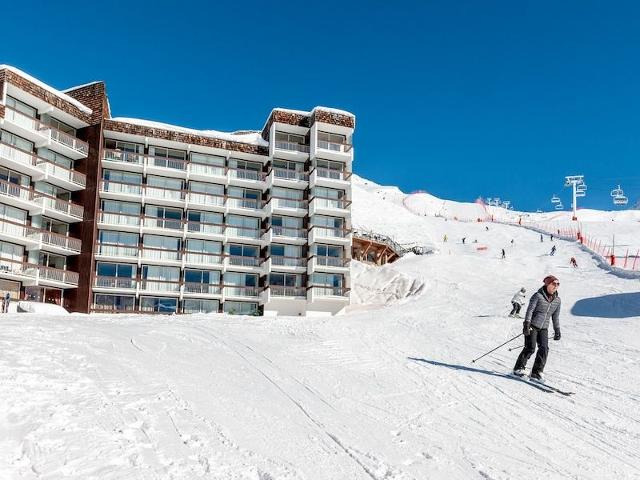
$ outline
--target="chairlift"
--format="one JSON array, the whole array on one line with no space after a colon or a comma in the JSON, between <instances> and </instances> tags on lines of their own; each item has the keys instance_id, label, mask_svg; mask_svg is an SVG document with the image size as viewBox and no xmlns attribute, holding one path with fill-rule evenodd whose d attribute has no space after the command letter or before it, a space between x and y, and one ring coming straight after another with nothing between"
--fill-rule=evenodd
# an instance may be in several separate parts
<instances>
[{"instance_id":1,"label":"chairlift","mask_svg":"<svg viewBox=\"0 0 640 480\"><path fill-rule=\"evenodd\" d=\"M628 199L626 196L622 195L618 195L613 197L613 203L616 205L627 205L628 203Z\"/></svg>"},{"instance_id":2,"label":"chairlift","mask_svg":"<svg viewBox=\"0 0 640 480\"><path fill-rule=\"evenodd\" d=\"M619 184L618 187L612 190L611 193L611 197L617 197L624 196L624 193Z\"/></svg>"},{"instance_id":3,"label":"chairlift","mask_svg":"<svg viewBox=\"0 0 640 480\"><path fill-rule=\"evenodd\" d=\"M556 204L561 203L561 200L558 196L554 194L551 198L551 203Z\"/></svg>"},{"instance_id":4,"label":"chairlift","mask_svg":"<svg viewBox=\"0 0 640 480\"><path fill-rule=\"evenodd\" d=\"M562 204L563 203L556 203L555 208L555 210L562 210L564 208Z\"/></svg>"}]
</instances>

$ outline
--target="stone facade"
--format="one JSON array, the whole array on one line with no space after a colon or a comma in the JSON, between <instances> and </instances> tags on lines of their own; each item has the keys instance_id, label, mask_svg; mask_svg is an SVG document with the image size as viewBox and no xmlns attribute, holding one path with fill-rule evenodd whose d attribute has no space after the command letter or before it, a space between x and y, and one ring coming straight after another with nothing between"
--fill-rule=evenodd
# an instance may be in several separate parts
<instances>
[{"instance_id":1,"label":"stone facade","mask_svg":"<svg viewBox=\"0 0 640 480\"><path fill-rule=\"evenodd\" d=\"M355 128L355 118L352 116L341 114L320 109L316 109L314 112L314 116L312 120L312 123L318 122L336 125L345 127L353 129Z\"/></svg>"},{"instance_id":2,"label":"stone facade","mask_svg":"<svg viewBox=\"0 0 640 480\"><path fill-rule=\"evenodd\" d=\"M197 145L247 153L268 156L269 152L267 147L202 136L193 134L137 125L118 121L109 120L105 120L104 125L105 130L110 131L155 138L178 142L193 145Z\"/></svg>"}]
</instances>

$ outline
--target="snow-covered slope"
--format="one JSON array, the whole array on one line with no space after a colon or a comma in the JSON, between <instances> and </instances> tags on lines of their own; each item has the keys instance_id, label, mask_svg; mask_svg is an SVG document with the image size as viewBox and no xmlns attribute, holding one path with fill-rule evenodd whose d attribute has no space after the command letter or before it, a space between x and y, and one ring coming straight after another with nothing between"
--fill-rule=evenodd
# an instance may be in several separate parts
<instances>
[{"instance_id":1,"label":"snow-covered slope","mask_svg":"<svg viewBox=\"0 0 640 480\"><path fill-rule=\"evenodd\" d=\"M0 478L147 479L374 479L379 480L438 479L631 479L640 477L640 420L640 303L639 282L608 275L572 243L557 240L558 254L548 256L549 244L532 231L507 225L469 223L413 214L402 206L403 194L396 189L356 183L354 187L354 223L406 242L433 242L440 254L406 257L383 269L354 264L354 304L348 314L330 318L201 316L3 315L0 333ZM514 364L521 338L475 363L471 360L521 332L521 320L507 318L511 296L523 285L530 296L549 272L560 278L562 341L552 343L546 370L548 382L576 393L572 398L545 392L504 375ZM580 269L567 268L567 257L576 256Z\"/></svg>"}]
</instances>

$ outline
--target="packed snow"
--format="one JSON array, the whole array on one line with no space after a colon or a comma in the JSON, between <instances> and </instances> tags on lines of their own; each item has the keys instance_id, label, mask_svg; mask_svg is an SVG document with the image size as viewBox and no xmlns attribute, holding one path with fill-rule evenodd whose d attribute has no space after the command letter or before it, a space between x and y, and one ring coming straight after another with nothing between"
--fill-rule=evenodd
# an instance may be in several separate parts
<instances>
[{"instance_id":1,"label":"packed snow","mask_svg":"<svg viewBox=\"0 0 640 480\"><path fill-rule=\"evenodd\" d=\"M387 235L402 243L433 244L438 254L406 257L380 268L353 262L352 304L344 315L319 318L207 315L177 316L5 314L0 332L0 478L167 479L327 480L332 479L402 480L445 479L640 479L640 303L639 282L609 274L575 243L556 239L557 254L550 256L551 241L533 231L513 225L458 221L417 211L421 204L404 205L405 195L397 189L354 178L353 224ZM545 373L548 384L576 393L570 397L546 392L508 376L521 347L521 337L473 364L475 358L522 332L522 320L507 317L512 295L524 285L530 297L549 273L560 278L562 340L552 343ZM477 210L477 204L451 204L449 215ZM632 218L615 220L637 234L638 222ZM610 222L605 212L594 217L595 224ZM577 258L578 268L568 266L570 256Z\"/></svg>"}]
</instances>

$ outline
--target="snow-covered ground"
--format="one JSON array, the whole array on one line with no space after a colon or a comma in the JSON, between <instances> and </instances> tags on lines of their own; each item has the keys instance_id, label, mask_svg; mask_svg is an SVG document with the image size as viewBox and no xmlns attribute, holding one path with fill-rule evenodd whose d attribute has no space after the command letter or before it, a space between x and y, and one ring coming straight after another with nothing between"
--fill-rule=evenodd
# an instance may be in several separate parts
<instances>
[{"instance_id":1,"label":"snow-covered ground","mask_svg":"<svg viewBox=\"0 0 640 480\"><path fill-rule=\"evenodd\" d=\"M640 282L616 277L597 267L590 256L572 243L557 240L558 254L548 257L550 242L541 243L535 231L504 225L460 222L407 211L401 191L355 178L353 207L354 225L391 236L398 241L434 245L439 254L423 256L409 255L383 269L353 264L353 302L347 314L330 318L206 316L141 316L9 314L2 316L0 332L0 478L149 479L386 479L640 479ZM511 296L523 285L531 295L549 272L560 278L562 341L552 343L546 371L548 383L576 393L570 397L545 392L503 375L514 365L518 340L475 363L471 360L521 332L521 320L507 318ZM568 268L567 257L576 256L580 269ZM631 233L640 223L627 221Z\"/></svg>"}]
</instances>

